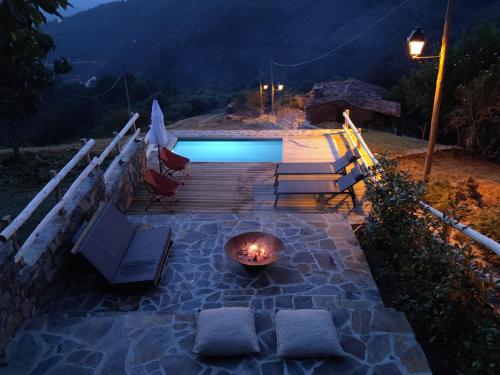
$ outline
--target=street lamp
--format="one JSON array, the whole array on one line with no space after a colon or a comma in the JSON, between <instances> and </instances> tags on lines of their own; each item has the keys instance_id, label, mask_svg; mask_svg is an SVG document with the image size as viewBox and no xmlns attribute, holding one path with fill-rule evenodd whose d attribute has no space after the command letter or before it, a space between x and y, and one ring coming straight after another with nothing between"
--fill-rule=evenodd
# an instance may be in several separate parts
<instances>
[{"instance_id":1,"label":"street lamp","mask_svg":"<svg viewBox=\"0 0 500 375\"><path fill-rule=\"evenodd\" d=\"M407 40L409 47L409 51L412 58L418 58L421 54L423 50L423 48L426 42L426 38L424 33L422 27L419 26L414 30L413 31L407 39Z\"/></svg>"},{"instance_id":2,"label":"street lamp","mask_svg":"<svg viewBox=\"0 0 500 375\"><path fill-rule=\"evenodd\" d=\"M421 56L423 50L427 41L422 27L418 26L410 35L407 39L410 54L412 59L432 59L439 58L439 55L431 56Z\"/></svg>"},{"instance_id":3,"label":"street lamp","mask_svg":"<svg viewBox=\"0 0 500 375\"><path fill-rule=\"evenodd\" d=\"M444 69L445 67L448 38L453 0L448 0L443 33L441 46L441 50L439 56L421 56L422 51L426 41L425 35L421 27L417 27L407 39L410 54L413 59L420 59L439 58L439 68L437 77L431 122L430 130L423 177L424 181L428 181L432 163L437 134L437 130L441 103L444 77Z\"/></svg>"},{"instance_id":4,"label":"street lamp","mask_svg":"<svg viewBox=\"0 0 500 375\"><path fill-rule=\"evenodd\" d=\"M268 84L264 84L263 87L264 90L268 90L269 86Z\"/></svg>"},{"instance_id":5,"label":"street lamp","mask_svg":"<svg viewBox=\"0 0 500 375\"><path fill-rule=\"evenodd\" d=\"M277 91L282 91L284 89L284 85L281 83L280 82L277 86Z\"/></svg>"}]
</instances>

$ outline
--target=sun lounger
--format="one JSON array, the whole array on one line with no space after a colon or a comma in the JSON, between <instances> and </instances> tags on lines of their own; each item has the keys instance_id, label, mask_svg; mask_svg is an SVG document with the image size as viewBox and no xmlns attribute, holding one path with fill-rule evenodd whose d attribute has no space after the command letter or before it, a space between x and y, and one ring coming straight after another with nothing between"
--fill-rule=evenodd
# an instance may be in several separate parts
<instances>
[{"instance_id":1,"label":"sun lounger","mask_svg":"<svg viewBox=\"0 0 500 375\"><path fill-rule=\"evenodd\" d=\"M182 184L181 182L166 175L162 175L154 170L149 169L145 174L143 178L145 184L149 194L150 202L145 208L146 212L150 208L152 204L156 202L165 207L169 208L163 204L162 199L171 198L171 209L173 212L173 206L176 199L176 194L179 188Z\"/></svg>"},{"instance_id":2,"label":"sun lounger","mask_svg":"<svg viewBox=\"0 0 500 375\"><path fill-rule=\"evenodd\" d=\"M81 254L99 271L110 284L152 283L156 285L161 279L165 271L165 267L172 240L172 231L170 227L150 228L136 227L127 220L126 216L115 207L109 203L101 206L85 229L72 252Z\"/></svg>"},{"instance_id":3,"label":"sun lounger","mask_svg":"<svg viewBox=\"0 0 500 375\"><path fill-rule=\"evenodd\" d=\"M342 157L332 162L310 163L278 163L275 172L275 181L274 185L276 185L281 175L302 175L345 174L346 172L346 167L360 158L358 151L353 152L349 150Z\"/></svg>"},{"instance_id":4,"label":"sun lounger","mask_svg":"<svg viewBox=\"0 0 500 375\"><path fill-rule=\"evenodd\" d=\"M333 197L344 194L351 196L354 206L356 206L355 195L353 187L356 183L362 180L365 176L357 164L351 171L340 178L336 180L301 180L279 181L276 192L276 196L274 206L276 206L281 195L308 195L312 194L317 195L331 195Z\"/></svg>"},{"instance_id":5,"label":"sun lounger","mask_svg":"<svg viewBox=\"0 0 500 375\"><path fill-rule=\"evenodd\" d=\"M170 176L177 180L177 178L172 175L176 172L181 172L185 175L187 175L187 168L190 162L190 159L177 154L171 151L166 148L161 148L160 153L160 161L162 165L166 168L166 175Z\"/></svg>"}]
</instances>

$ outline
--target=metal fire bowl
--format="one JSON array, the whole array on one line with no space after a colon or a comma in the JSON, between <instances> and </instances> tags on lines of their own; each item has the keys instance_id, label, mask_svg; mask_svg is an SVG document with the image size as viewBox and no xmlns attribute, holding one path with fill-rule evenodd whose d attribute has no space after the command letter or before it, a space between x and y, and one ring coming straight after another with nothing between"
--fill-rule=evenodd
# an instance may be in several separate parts
<instances>
[{"instance_id":1,"label":"metal fire bowl","mask_svg":"<svg viewBox=\"0 0 500 375\"><path fill-rule=\"evenodd\" d=\"M282 241L278 238L270 234L261 232L246 232L233 237L225 244L225 251L230 258L239 263L249 266L262 266L270 264L278 260L279 258L279 253L284 247ZM270 256L266 259L262 261L251 261L238 257L238 250L249 244L254 244L255 242L260 247L265 246L270 253Z\"/></svg>"}]
</instances>

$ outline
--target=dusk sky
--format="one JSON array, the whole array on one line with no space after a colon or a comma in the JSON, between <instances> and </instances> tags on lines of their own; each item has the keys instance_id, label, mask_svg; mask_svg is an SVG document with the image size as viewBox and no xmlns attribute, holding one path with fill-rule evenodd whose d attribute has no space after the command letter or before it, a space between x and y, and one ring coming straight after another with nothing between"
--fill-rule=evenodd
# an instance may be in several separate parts
<instances>
[{"instance_id":1,"label":"dusk sky","mask_svg":"<svg viewBox=\"0 0 500 375\"><path fill-rule=\"evenodd\" d=\"M85 10L92 8L101 4L120 0L70 0L70 2L73 7L68 9L64 12L63 13L64 15L69 16L79 12Z\"/></svg>"}]
</instances>

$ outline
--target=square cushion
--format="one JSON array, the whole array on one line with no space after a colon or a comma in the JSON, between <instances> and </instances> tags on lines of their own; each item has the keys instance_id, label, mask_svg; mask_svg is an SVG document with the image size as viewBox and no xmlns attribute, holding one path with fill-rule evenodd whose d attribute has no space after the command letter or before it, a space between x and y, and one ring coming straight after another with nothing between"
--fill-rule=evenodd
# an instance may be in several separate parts
<instances>
[{"instance_id":1,"label":"square cushion","mask_svg":"<svg viewBox=\"0 0 500 375\"><path fill-rule=\"evenodd\" d=\"M304 309L302 310L279 310L276 315L277 355L284 358L307 358L320 357L341 356L344 354L339 342L339 339L333 321L331 313L325 310L312 310Z\"/></svg>"},{"instance_id":2,"label":"square cushion","mask_svg":"<svg viewBox=\"0 0 500 375\"><path fill-rule=\"evenodd\" d=\"M93 226L80 246L80 253L110 282L112 282L119 268L131 242L135 234L136 229L118 209L114 205L106 204L99 214Z\"/></svg>"},{"instance_id":3,"label":"square cushion","mask_svg":"<svg viewBox=\"0 0 500 375\"><path fill-rule=\"evenodd\" d=\"M228 307L213 309L201 310L198 315L196 333L196 340L193 352L202 356L235 356L261 352L259 346L256 334L255 327L254 314L252 309L243 307Z\"/></svg>"},{"instance_id":4,"label":"square cushion","mask_svg":"<svg viewBox=\"0 0 500 375\"><path fill-rule=\"evenodd\" d=\"M125 283L150 282L155 281L160 277L159 273L165 260L172 235L171 227L159 227L157 228L138 228L123 259L118 271L113 280L114 284Z\"/></svg>"}]
</instances>

